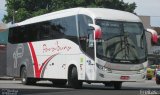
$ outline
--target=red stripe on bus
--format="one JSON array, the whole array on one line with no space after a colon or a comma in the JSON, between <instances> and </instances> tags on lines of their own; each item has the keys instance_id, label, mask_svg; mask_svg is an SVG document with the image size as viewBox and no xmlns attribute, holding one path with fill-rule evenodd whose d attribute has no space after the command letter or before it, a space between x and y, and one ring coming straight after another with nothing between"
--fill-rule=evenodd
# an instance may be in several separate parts
<instances>
[{"instance_id":1,"label":"red stripe on bus","mask_svg":"<svg viewBox=\"0 0 160 95\"><path fill-rule=\"evenodd\" d=\"M40 68L40 75L42 72L42 70L45 65L55 56L58 54L53 54L55 55L50 56L47 60L43 62L42 66Z\"/></svg>"},{"instance_id":2,"label":"red stripe on bus","mask_svg":"<svg viewBox=\"0 0 160 95\"><path fill-rule=\"evenodd\" d=\"M29 45L31 50L32 56L34 63L35 76L36 78L40 78L40 71L38 67L38 62L35 52L34 48L31 42L29 42Z\"/></svg>"},{"instance_id":3,"label":"red stripe on bus","mask_svg":"<svg viewBox=\"0 0 160 95\"><path fill-rule=\"evenodd\" d=\"M46 58L48 59L44 61L42 65L42 67L41 65L39 69L38 64L38 62L36 54L33 46L31 42L29 42L29 46L32 54L32 58L34 62L34 66L35 76L36 78L40 78L40 76L42 72L42 70L45 68L43 68L51 59L57 55L58 55L58 53L53 55L48 58Z\"/></svg>"}]
</instances>

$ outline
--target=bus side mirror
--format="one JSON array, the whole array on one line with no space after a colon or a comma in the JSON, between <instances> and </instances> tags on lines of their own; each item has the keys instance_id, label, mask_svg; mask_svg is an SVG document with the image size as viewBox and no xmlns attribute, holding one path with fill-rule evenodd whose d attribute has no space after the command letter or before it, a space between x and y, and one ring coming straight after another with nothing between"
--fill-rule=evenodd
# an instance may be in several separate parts
<instances>
[{"instance_id":1,"label":"bus side mirror","mask_svg":"<svg viewBox=\"0 0 160 95\"><path fill-rule=\"evenodd\" d=\"M156 31L152 29L147 29L148 32L151 33L151 41L153 44L157 44L158 42L158 35Z\"/></svg>"},{"instance_id":2,"label":"bus side mirror","mask_svg":"<svg viewBox=\"0 0 160 95\"><path fill-rule=\"evenodd\" d=\"M100 27L100 26L92 24L89 24L89 29L92 30L93 30L94 34L94 36L95 40L103 38L102 37L102 31Z\"/></svg>"},{"instance_id":3,"label":"bus side mirror","mask_svg":"<svg viewBox=\"0 0 160 95\"><path fill-rule=\"evenodd\" d=\"M157 44L158 42L158 35L154 34L151 36L151 40L153 44Z\"/></svg>"}]
</instances>

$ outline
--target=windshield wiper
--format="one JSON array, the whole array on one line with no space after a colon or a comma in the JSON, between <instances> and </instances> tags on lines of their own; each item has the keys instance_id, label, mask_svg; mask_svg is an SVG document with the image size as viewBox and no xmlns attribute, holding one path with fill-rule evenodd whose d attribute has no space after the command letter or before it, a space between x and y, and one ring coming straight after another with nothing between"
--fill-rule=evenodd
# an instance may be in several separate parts
<instances>
[{"instance_id":1,"label":"windshield wiper","mask_svg":"<svg viewBox=\"0 0 160 95\"><path fill-rule=\"evenodd\" d=\"M127 59L127 55L129 59L129 48L128 37L128 33L126 32L124 32L124 41L125 47L124 45L125 49L125 59Z\"/></svg>"},{"instance_id":2,"label":"windshield wiper","mask_svg":"<svg viewBox=\"0 0 160 95\"><path fill-rule=\"evenodd\" d=\"M137 57L137 54L136 56L134 49L135 51L136 47L134 43L130 38L129 40L129 34L125 32L122 32L125 34L118 35L113 37L108 40L108 45L105 53L106 53L107 56L108 52L110 53L110 55L111 61L115 60L117 58L121 58L123 60L127 60L131 57L129 56L132 55L132 57ZM117 37L117 39L111 40L116 37ZM110 52L108 51L112 49L113 52L110 51ZM120 54L121 53L123 54Z\"/></svg>"},{"instance_id":3,"label":"windshield wiper","mask_svg":"<svg viewBox=\"0 0 160 95\"><path fill-rule=\"evenodd\" d=\"M131 44L131 40L130 43L128 39L128 34L125 32L123 36L125 37L121 37L121 39L120 43L121 41L120 46L121 48L116 52L113 54L112 59L115 59L117 55L123 51L124 51L124 55L120 57L123 59L128 60L129 58L130 53L134 58L135 56L135 59L137 59L137 55L135 53L132 49L132 48L135 49L136 49L136 48L133 42ZM118 44L118 43L117 42L117 44ZM133 52L132 53L132 51L133 51Z\"/></svg>"}]
</instances>

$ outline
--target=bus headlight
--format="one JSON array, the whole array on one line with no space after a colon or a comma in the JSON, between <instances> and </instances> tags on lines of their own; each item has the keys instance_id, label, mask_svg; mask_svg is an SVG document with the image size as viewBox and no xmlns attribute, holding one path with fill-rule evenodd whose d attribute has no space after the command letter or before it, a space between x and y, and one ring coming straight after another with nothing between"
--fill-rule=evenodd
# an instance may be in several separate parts
<instances>
[{"instance_id":1,"label":"bus headlight","mask_svg":"<svg viewBox=\"0 0 160 95\"><path fill-rule=\"evenodd\" d=\"M138 71L137 74L142 74L146 72L146 70L144 69L142 69Z\"/></svg>"},{"instance_id":2,"label":"bus headlight","mask_svg":"<svg viewBox=\"0 0 160 95\"><path fill-rule=\"evenodd\" d=\"M111 69L105 67L99 64L96 64L96 66L100 69L104 71L107 71L111 73L112 72Z\"/></svg>"}]
</instances>

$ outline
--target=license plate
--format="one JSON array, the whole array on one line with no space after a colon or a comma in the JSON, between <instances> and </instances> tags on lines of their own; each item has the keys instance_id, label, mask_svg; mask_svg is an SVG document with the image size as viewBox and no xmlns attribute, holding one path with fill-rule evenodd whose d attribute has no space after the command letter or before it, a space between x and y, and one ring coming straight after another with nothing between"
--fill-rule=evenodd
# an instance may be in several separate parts
<instances>
[{"instance_id":1,"label":"license plate","mask_svg":"<svg viewBox=\"0 0 160 95\"><path fill-rule=\"evenodd\" d=\"M120 79L123 80L129 80L130 77L128 76L121 76Z\"/></svg>"}]
</instances>

